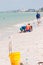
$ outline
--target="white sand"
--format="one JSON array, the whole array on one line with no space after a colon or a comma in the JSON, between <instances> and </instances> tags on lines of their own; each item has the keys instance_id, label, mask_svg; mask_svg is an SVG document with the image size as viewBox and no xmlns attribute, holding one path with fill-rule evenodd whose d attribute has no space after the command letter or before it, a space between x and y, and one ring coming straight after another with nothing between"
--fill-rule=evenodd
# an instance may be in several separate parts
<instances>
[{"instance_id":1,"label":"white sand","mask_svg":"<svg viewBox=\"0 0 43 65\"><path fill-rule=\"evenodd\" d=\"M41 19L41 22L39 26L37 26L36 21L37 20L32 21L33 29L33 31L31 32L21 33L20 34L18 29L18 33L14 33L14 28L14 26L12 27L13 29L9 30L7 30L4 32L0 31L0 65L10 65L10 62L8 54L9 56L9 42L11 41L12 42L13 52L18 51L22 52L21 53L21 62L25 63L23 64L26 65L32 65L30 64L34 65L38 65L36 64L40 61L43 61L43 16ZM20 25L21 24L17 25L17 26L19 30ZM10 35L11 39L9 37Z\"/></svg>"}]
</instances>

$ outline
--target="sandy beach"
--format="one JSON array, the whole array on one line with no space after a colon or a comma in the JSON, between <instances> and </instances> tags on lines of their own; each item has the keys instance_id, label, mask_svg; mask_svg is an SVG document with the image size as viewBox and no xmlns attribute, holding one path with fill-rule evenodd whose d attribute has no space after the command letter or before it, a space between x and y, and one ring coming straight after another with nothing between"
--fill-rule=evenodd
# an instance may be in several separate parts
<instances>
[{"instance_id":1,"label":"sandy beach","mask_svg":"<svg viewBox=\"0 0 43 65\"><path fill-rule=\"evenodd\" d=\"M32 24L33 28L32 32L20 33L19 34L20 30L19 29L22 24L20 24L14 25L17 27L18 27L16 34L14 31L14 26L10 27L12 28L9 28L3 32L4 31L0 31L0 64L3 65L10 65L9 54L9 44L11 41L12 45L12 50L13 52L18 51L21 53L21 62L25 63L23 64L26 65L32 65L30 64L34 65L38 65L38 62L43 62L43 16L41 19L41 23L40 23L38 27L37 25L37 20L32 21L32 22L30 20L31 25ZM28 23L29 22L23 24L24 25ZM12 38L9 38L10 37Z\"/></svg>"}]
</instances>

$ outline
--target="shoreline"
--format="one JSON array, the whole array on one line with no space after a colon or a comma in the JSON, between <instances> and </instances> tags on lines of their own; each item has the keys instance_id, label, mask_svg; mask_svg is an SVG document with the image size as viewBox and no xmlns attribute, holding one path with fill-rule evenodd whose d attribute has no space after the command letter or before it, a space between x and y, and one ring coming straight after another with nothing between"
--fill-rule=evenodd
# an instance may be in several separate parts
<instances>
[{"instance_id":1,"label":"shoreline","mask_svg":"<svg viewBox=\"0 0 43 65\"><path fill-rule=\"evenodd\" d=\"M21 26L26 25L29 23L31 23L29 24L33 26L33 31L38 28L37 24L37 20L35 19L36 20L32 20L28 22L21 23L14 25L7 27L4 29L0 29L0 36L2 35L2 36L6 34L7 35L9 36L13 34L17 34L21 31L19 30ZM40 22L42 23L38 26L40 27L40 25L43 25L43 22ZM43 21L43 17L41 17L41 21ZM0 38L1 38L2 37L0 37Z\"/></svg>"}]
</instances>

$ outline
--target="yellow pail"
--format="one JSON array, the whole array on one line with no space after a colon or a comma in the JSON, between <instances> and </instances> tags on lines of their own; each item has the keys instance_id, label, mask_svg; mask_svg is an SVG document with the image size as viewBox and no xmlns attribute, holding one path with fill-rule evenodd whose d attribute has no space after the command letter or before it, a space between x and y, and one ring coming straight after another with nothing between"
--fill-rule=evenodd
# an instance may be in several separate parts
<instances>
[{"instance_id":1,"label":"yellow pail","mask_svg":"<svg viewBox=\"0 0 43 65\"><path fill-rule=\"evenodd\" d=\"M11 65L20 65L20 52L13 52L9 54L10 59L11 63Z\"/></svg>"}]
</instances>

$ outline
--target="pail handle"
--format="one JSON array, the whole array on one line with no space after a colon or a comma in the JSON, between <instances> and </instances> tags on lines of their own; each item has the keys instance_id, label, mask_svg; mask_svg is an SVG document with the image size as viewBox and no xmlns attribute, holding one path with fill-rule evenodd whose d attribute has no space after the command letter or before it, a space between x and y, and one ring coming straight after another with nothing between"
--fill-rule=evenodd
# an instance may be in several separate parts
<instances>
[{"instance_id":1,"label":"pail handle","mask_svg":"<svg viewBox=\"0 0 43 65\"><path fill-rule=\"evenodd\" d=\"M12 41L10 39L9 44L9 54L12 53ZM9 39L11 38L10 36Z\"/></svg>"},{"instance_id":2,"label":"pail handle","mask_svg":"<svg viewBox=\"0 0 43 65\"><path fill-rule=\"evenodd\" d=\"M9 54L12 53L12 43L10 41L9 46Z\"/></svg>"}]
</instances>

